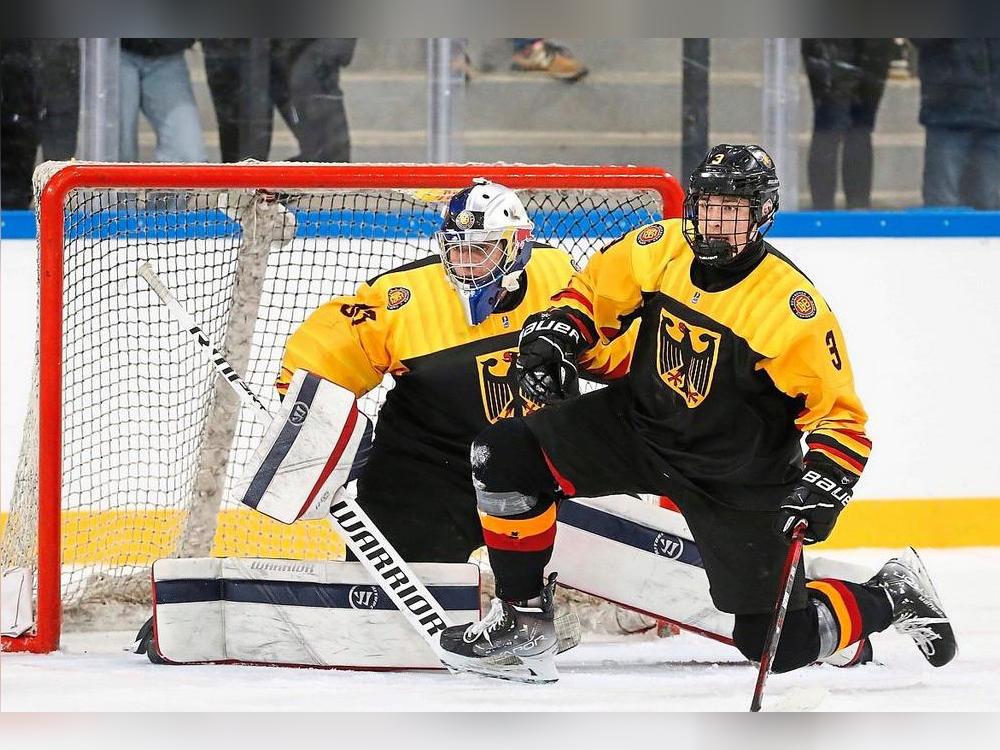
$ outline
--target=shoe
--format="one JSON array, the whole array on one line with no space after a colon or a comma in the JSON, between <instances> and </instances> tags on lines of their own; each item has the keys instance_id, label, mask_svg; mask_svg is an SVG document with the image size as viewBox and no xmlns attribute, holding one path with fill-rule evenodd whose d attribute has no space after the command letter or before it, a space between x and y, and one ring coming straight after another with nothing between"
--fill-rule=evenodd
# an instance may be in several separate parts
<instances>
[{"instance_id":1,"label":"shoe","mask_svg":"<svg viewBox=\"0 0 1000 750\"><path fill-rule=\"evenodd\" d=\"M566 48L547 40L541 39L521 49L512 56L512 69L524 72L544 72L553 78L568 82L574 82L585 76L590 71Z\"/></svg>"},{"instance_id":2,"label":"shoe","mask_svg":"<svg viewBox=\"0 0 1000 750\"><path fill-rule=\"evenodd\" d=\"M558 678L554 658L559 648L554 619L554 591L556 574L552 573L542 591L539 604L533 606L526 603L513 603L494 598L487 614L480 622L446 628L440 635L441 660L448 668L497 678L529 683L555 682Z\"/></svg>"},{"instance_id":3,"label":"shoe","mask_svg":"<svg viewBox=\"0 0 1000 750\"><path fill-rule=\"evenodd\" d=\"M904 554L887 562L877 574L863 585L884 590L892 606L892 624L898 632L911 637L929 663L936 667L944 666L957 655L957 644L949 619L943 609L938 595L922 562L914 549L910 547Z\"/></svg>"}]
</instances>

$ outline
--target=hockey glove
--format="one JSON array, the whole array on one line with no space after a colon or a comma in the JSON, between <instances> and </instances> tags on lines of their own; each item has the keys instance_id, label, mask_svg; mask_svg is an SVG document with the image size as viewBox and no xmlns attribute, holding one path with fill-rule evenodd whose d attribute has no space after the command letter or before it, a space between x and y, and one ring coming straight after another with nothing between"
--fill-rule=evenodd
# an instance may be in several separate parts
<instances>
[{"instance_id":1,"label":"hockey glove","mask_svg":"<svg viewBox=\"0 0 1000 750\"><path fill-rule=\"evenodd\" d=\"M800 520L807 522L807 529L803 540L806 545L826 540L831 533L839 515L852 496L852 488L856 481L855 477L831 465L824 464L820 467L807 466L804 475L781 506L775 529L782 535L790 539L793 529Z\"/></svg>"},{"instance_id":2,"label":"hockey glove","mask_svg":"<svg viewBox=\"0 0 1000 750\"><path fill-rule=\"evenodd\" d=\"M529 316L522 329L519 341L519 351L516 363L519 384L523 394L533 402L540 405L562 400L579 393L579 380L576 360L577 354L586 346L582 327L570 312L564 309L552 309Z\"/></svg>"}]
</instances>

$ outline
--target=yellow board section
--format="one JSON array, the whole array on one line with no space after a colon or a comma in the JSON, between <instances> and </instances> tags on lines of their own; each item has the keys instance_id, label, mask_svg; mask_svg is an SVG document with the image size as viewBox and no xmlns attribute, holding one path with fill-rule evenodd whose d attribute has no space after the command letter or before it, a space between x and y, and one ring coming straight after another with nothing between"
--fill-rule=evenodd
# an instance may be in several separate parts
<instances>
[{"instance_id":1,"label":"yellow board section","mask_svg":"<svg viewBox=\"0 0 1000 750\"><path fill-rule=\"evenodd\" d=\"M859 500L851 503L842 513L830 538L811 549L824 549L870 547L935 547L1000 546L1000 498L952 499L935 499L891 500Z\"/></svg>"},{"instance_id":2,"label":"yellow board section","mask_svg":"<svg viewBox=\"0 0 1000 750\"><path fill-rule=\"evenodd\" d=\"M1000 546L1000 498L974 499L860 500L853 503L844 511L831 538L813 549L829 549L863 547L933 547ZM63 512L63 538L64 564L109 563L147 565L158 559L175 554L174 544L182 529L183 517L180 512L165 510L68 512ZM227 510L221 513L210 554L214 556L251 556L299 559L343 559L345 547L328 522L322 520L301 522L288 526L251 511ZM7 513L0 513L0 524L5 529Z\"/></svg>"},{"instance_id":3,"label":"yellow board section","mask_svg":"<svg viewBox=\"0 0 1000 750\"><path fill-rule=\"evenodd\" d=\"M64 511L62 515L63 564L87 564L106 563L136 565L150 565L153 561L176 554L176 540L180 538L184 516L181 512L168 510L145 510L141 511ZM343 559L345 546L328 521L305 521L286 525L249 510L224 510L220 514L210 554L217 557L237 556L278 557L292 559ZM0 523L5 529L7 513L0 515Z\"/></svg>"}]
</instances>

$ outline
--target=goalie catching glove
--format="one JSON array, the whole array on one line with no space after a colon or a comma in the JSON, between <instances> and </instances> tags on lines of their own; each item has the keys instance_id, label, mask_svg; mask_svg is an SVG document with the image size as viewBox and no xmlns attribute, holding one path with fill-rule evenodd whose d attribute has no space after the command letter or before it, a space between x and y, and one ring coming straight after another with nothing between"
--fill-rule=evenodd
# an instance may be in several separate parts
<instances>
[{"instance_id":1,"label":"goalie catching glove","mask_svg":"<svg viewBox=\"0 0 1000 750\"><path fill-rule=\"evenodd\" d=\"M527 319L520 335L517 361L518 379L522 393L533 402L540 405L562 400L579 394L579 379L577 365L577 355L590 345L583 324L567 308L556 308L531 315Z\"/></svg>"},{"instance_id":2,"label":"goalie catching glove","mask_svg":"<svg viewBox=\"0 0 1000 750\"><path fill-rule=\"evenodd\" d=\"M858 478L829 464L813 465L807 464L804 475L781 506L776 526L778 531L787 538L791 538L792 531L801 519L808 523L803 542L809 544L826 540L832 531L840 513L852 497L852 489Z\"/></svg>"}]
</instances>

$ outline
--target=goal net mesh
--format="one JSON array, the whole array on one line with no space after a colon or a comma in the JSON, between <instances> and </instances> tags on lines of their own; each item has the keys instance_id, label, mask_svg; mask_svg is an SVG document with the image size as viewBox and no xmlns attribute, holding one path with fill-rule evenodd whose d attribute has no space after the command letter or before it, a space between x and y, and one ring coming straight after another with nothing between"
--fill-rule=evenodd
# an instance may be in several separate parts
<instances>
[{"instance_id":1,"label":"goal net mesh","mask_svg":"<svg viewBox=\"0 0 1000 750\"><path fill-rule=\"evenodd\" d=\"M273 386L287 337L311 311L334 296L352 294L358 284L386 270L435 252L431 237L439 223L440 192L412 190L330 190L326 191L196 190L148 190L74 189L64 205L64 267L62 431L62 596L65 608L108 599L141 602L149 600L149 565L160 557L201 555L333 559L343 556L343 545L323 520L284 526L230 500L227 489L242 470L265 429L219 380L209 359L136 273L146 261L271 409L279 403ZM519 189L540 241L565 248L578 263L627 230L662 217L661 197L653 191ZM14 496L0 546L0 568L37 565L37 426L30 421L26 426ZM390 381L361 399L361 409L375 419Z\"/></svg>"}]
</instances>

